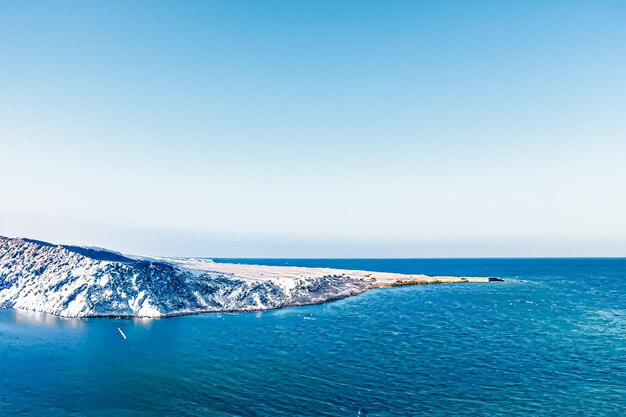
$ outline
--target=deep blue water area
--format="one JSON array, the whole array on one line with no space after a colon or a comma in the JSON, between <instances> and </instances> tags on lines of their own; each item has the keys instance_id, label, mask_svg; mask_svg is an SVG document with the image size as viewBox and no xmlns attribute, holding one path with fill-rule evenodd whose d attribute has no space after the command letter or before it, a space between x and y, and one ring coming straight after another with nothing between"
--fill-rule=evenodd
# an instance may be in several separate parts
<instances>
[{"instance_id":1,"label":"deep blue water area","mask_svg":"<svg viewBox=\"0 0 626 417\"><path fill-rule=\"evenodd\" d=\"M94 319L63 319L48 315L0 309L0 415L83 416L177 415L186 416L358 416L359 410L370 417L405 416L626 416L626 259L458 259L310 260L240 259L231 261L262 264L312 266L439 275L501 276L506 283L431 285L373 290L348 299L321 305L281 309L259 313L210 314L154 320ZM117 327L128 336L123 341Z\"/></svg>"}]
</instances>

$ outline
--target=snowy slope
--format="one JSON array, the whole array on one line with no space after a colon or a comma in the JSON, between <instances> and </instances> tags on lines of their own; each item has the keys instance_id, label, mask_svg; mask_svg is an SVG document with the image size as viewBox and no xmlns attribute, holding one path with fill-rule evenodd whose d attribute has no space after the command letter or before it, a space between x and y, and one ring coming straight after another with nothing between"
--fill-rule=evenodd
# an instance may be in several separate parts
<instances>
[{"instance_id":1,"label":"snowy slope","mask_svg":"<svg viewBox=\"0 0 626 417\"><path fill-rule=\"evenodd\" d=\"M116 252L95 248L54 245L32 240L0 237L0 307L33 310L68 317L113 316L158 317L199 312L260 310L292 305L318 303L357 294L368 287L366 280L320 274L314 276L261 278L241 277L227 270L211 270L211 261L193 261L194 268L190 268L182 261L128 257Z\"/></svg>"},{"instance_id":2,"label":"snowy slope","mask_svg":"<svg viewBox=\"0 0 626 417\"><path fill-rule=\"evenodd\" d=\"M486 282L487 278L465 277L435 277L364 271L278 266L251 265L219 263L198 259L176 259L129 256L105 249L57 245L34 240L0 237L0 307L31 310L67 317L159 317L206 312L263 310L287 306L313 304L355 295L370 288L433 283Z\"/></svg>"}]
</instances>

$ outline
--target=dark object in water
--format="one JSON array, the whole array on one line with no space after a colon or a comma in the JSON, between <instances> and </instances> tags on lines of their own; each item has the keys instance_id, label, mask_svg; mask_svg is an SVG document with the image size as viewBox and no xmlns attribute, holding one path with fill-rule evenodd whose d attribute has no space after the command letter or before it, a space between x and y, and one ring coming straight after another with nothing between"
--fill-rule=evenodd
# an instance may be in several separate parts
<instances>
[{"instance_id":1,"label":"dark object in water","mask_svg":"<svg viewBox=\"0 0 626 417\"><path fill-rule=\"evenodd\" d=\"M367 410L363 408L359 408L358 417L367 417L368 415L368 414Z\"/></svg>"},{"instance_id":2,"label":"dark object in water","mask_svg":"<svg viewBox=\"0 0 626 417\"><path fill-rule=\"evenodd\" d=\"M505 280L501 278L495 277L489 277L488 280L490 282L505 282Z\"/></svg>"}]
</instances>

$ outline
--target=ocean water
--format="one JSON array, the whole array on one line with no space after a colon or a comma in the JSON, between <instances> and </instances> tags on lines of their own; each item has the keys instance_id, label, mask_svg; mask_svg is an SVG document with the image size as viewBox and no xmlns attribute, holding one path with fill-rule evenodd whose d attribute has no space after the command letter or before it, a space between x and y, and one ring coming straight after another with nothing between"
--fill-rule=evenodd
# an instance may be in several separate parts
<instances>
[{"instance_id":1,"label":"ocean water","mask_svg":"<svg viewBox=\"0 0 626 417\"><path fill-rule=\"evenodd\" d=\"M282 265L320 266L411 273L499 276L508 280L504 283L432 285L374 290L355 297L323 305L289 308L261 313L211 314L157 320L71 319L0 309L0 415L85 416L330 416L370 416L626 416L626 259L478 259L474 260L237 260L243 262ZM125 332L128 340L122 340L117 326Z\"/></svg>"}]
</instances>

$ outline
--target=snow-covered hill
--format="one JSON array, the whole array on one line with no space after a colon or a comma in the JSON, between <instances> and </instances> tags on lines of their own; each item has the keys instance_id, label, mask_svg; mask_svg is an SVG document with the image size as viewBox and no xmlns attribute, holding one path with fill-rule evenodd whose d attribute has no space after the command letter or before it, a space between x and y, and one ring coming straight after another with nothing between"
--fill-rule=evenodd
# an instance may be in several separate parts
<instances>
[{"instance_id":1,"label":"snow-covered hill","mask_svg":"<svg viewBox=\"0 0 626 417\"><path fill-rule=\"evenodd\" d=\"M313 304L351 296L373 287L434 282L457 282L467 279L454 277L434 277L314 268L280 267L218 263L204 260L133 257L104 249L57 245L34 240L0 237L0 307L31 310L69 317L119 316L124 317L158 317L205 312L262 310L295 305Z\"/></svg>"}]
</instances>

